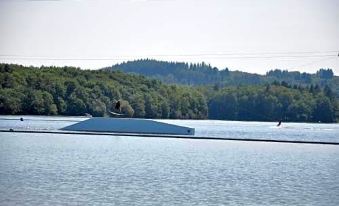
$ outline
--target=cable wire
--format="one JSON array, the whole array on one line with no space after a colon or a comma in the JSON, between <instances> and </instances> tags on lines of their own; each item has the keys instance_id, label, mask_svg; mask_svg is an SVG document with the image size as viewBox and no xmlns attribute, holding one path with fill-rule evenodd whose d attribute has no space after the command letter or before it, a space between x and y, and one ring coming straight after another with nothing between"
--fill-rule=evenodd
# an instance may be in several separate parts
<instances>
[{"instance_id":1,"label":"cable wire","mask_svg":"<svg viewBox=\"0 0 339 206\"><path fill-rule=\"evenodd\" d=\"M1 59L16 60L35 60L58 61L114 61L143 58L154 57L181 57L185 58L190 57L188 58L202 57L216 59L262 59L285 58L309 58L332 57L338 57L338 51L307 51L305 52L265 52L243 53L230 52L228 53L207 53L185 54L153 54L145 55L123 56L106 57L98 58L74 58L58 57L30 56L18 55L0 54Z\"/></svg>"}]
</instances>

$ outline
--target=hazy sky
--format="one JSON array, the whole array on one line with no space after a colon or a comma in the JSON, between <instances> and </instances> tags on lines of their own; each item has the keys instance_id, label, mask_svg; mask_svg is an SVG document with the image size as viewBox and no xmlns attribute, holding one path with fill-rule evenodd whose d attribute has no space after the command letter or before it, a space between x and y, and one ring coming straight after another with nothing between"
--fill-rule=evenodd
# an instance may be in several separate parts
<instances>
[{"instance_id":1,"label":"hazy sky","mask_svg":"<svg viewBox=\"0 0 339 206\"><path fill-rule=\"evenodd\" d=\"M0 0L0 62L8 62L32 65L73 65L85 68L97 68L114 64L123 61L149 57L161 60L199 62L203 61L221 69L227 67L232 70L239 70L251 72L262 73L275 68L313 72L322 67L331 68L339 75L339 0L182 0Z\"/></svg>"}]
</instances>

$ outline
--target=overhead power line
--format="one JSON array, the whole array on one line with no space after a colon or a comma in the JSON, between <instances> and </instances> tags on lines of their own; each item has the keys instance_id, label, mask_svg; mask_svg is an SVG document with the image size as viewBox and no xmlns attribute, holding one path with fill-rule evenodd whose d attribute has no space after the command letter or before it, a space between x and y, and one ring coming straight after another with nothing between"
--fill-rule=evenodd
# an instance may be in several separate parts
<instances>
[{"instance_id":1,"label":"overhead power line","mask_svg":"<svg viewBox=\"0 0 339 206\"><path fill-rule=\"evenodd\" d=\"M175 58L175 57L190 58L200 57L216 59L263 59L286 58L307 58L338 57L338 51L308 51L304 52L267 52L239 53L235 52L223 53L207 53L185 54L153 54L143 55L123 56L119 56L96 58L91 57L87 58L78 58L58 57L36 56L15 55L11 54L0 54L0 59L15 60L36 60L59 61L114 61L134 59L158 57L162 57Z\"/></svg>"}]
</instances>

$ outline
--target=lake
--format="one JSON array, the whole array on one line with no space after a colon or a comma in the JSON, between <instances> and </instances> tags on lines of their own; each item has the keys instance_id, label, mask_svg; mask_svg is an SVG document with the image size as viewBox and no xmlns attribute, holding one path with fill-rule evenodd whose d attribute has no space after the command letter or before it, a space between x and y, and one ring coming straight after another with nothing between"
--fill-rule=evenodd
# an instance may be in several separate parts
<instances>
[{"instance_id":1,"label":"lake","mask_svg":"<svg viewBox=\"0 0 339 206\"><path fill-rule=\"evenodd\" d=\"M224 141L185 139L170 139L150 137L109 136L54 134L0 133L0 205L339 205L339 145L320 145L258 142ZM263 122L246 122L203 120L160 120L162 121L196 128L196 135L210 137L251 138L339 142L339 124L283 123L283 127L276 127L277 123ZM0 129L55 130L85 119L76 117L44 117L24 116L24 122L19 121L20 116L0 116Z\"/></svg>"}]
</instances>

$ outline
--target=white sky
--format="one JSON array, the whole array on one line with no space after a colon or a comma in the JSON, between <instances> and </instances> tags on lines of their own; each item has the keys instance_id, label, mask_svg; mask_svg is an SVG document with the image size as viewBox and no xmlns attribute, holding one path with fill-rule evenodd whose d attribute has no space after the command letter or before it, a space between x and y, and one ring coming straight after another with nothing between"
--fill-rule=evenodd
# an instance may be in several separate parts
<instances>
[{"instance_id":1,"label":"white sky","mask_svg":"<svg viewBox=\"0 0 339 206\"><path fill-rule=\"evenodd\" d=\"M274 68L304 71L313 73L320 68L332 68L337 76L339 72L339 0L178 0L0 0L0 62L8 62L29 65L68 65L79 66L83 68L98 68L124 61L147 57L162 60L193 62L205 62L222 69L227 67L231 70L238 70L256 73L263 73Z\"/></svg>"}]
</instances>

